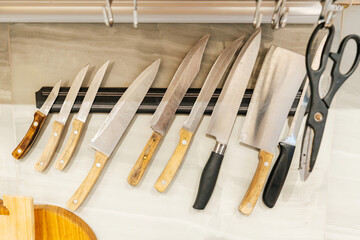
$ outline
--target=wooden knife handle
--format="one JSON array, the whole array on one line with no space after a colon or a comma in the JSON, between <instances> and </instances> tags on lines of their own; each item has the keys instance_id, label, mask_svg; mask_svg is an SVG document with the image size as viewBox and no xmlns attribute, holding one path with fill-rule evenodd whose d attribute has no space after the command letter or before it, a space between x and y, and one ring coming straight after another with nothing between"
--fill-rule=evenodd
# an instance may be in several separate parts
<instances>
[{"instance_id":1,"label":"wooden knife handle","mask_svg":"<svg viewBox=\"0 0 360 240\"><path fill-rule=\"evenodd\" d=\"M97 151L95 155L95 161L89 173L80 186L74 194L68 201L66 204L69 209L73 211L74 211L79 208L86 198L90 192L96 182L104 167L109 157L102 153Z\"/></svg>"},{"instance_id":2,"label":"wooden knife handle","mask_svg":"<svg viewBox=\"0 0 360 240\"><path fill-rule=\"evenodd\" d=\"M138 184L143 175L145 171L147 166L151 159L153 154L155 151L162 137L162 135L161 134L154 131L152 135L148 141L145 147L130 173L127 180L130 185L135 186Z\"/></svg>"},{"instance_id":3,"label":"wooden knife handle","mask_svg":"<svg viewBox=\"0 0 360 240\"><path fill-rule=\"evenodd\" d=\"M45 170L49 164L54 154L59 143L64 126L60 123L56 121L55 121L52 126L52 133L50 138L40 158L37 163L36 163L34 168L38 171L41 172Z\"/></svg>"},{"instance_id":4,"label":"wooden knife handle","mask_svg":"<svg viewBox=\"0 0 360 240\"><path fill-rule=\"evenodd\" d=\"M47 116L39 111L34 112L34 119L29 129L26 134L22 140L12 153L13 157L16 159L20 159L25 156L25 155L31 147L39 133L47 117Z\"/></svg>"},{"instance_id":5,"label":"wooden knife handle","mask_svg":"<svg viewBox=\"0 0 360 240\"><path fill-rule=\"evenodd\" d=\"M259 161L255 174L245 195L239 207L239 211L243 213L244 214L249 215L252 211L255 206L258 199L265 183L268 172L270 168L273 157L273 153L265 152L267 151L260 150L259 155Z\"/></svg>"},{"instance_id":6,"label":"wooden knife handle","mask_svg":"<svg viewBox=\"0 0 360 240\"><path fill-rule=\"evenodd\" d=\"M55 167L59 170L63 170L66 166L70 160L74 152L79 140L85 123L77 119L74 119L72 125L72 132L71 130L70 136L62 152L56 162Z\"/></svg>"},{"instance_id":7,"label":"wooden knife handle","mask_svg":"<svg viewBox=\"0 0 360 240\"><path fill-rule=\"evenodd\" d=\"M183 128L179 131L180 138L179 142L171 158L168 162L165 168L155 184L155 188L160 192L164 192L167 188L171 182L175 175L186 153L191 140L193 135L193 133Z\"/></svg>"}]
</instances>

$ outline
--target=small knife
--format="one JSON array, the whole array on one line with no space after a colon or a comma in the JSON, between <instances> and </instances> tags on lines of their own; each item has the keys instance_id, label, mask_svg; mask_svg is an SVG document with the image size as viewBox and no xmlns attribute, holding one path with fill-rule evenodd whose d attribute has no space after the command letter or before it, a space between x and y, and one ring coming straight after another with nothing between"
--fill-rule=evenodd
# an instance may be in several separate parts
<instances>
[{"instance_id":1,"label":"small knife","mask_svg":"<svg viewBox=\"0 0 360 240\"><path fill-rule=\"evenodd\" d=\"M215 148L211 154L203 170L196 199L193 206L194 209L203 210L206 206L211 196L215 186L228 141L244 94L255 64L259 50L261 41L261 30L259 27L245 43L239 53L228 75L224 86L218 99L212 114L209 126L207 132L208 135L215 137L216 141Z\"/></svg>"},{"instance_id":2,"label":"small knife","mask_svg":"<svg viewBox=\"0 0 360 240\"><path fill-rule=\"evenodd\" d=\"M34 167L37 171L41 172L45 170L50 162L55 152L60 140L64 127L69 115L82 83L85 76L87 72L89 65L85 66L77 75L66 97L59 114L57 118L54 122L52 126L52 133L50 138L40 158Z\"/></svg>"},{"instance_id":3,"label":"small knife","mask_svg":"<svg viewBox=\"0 0 360 240\"><path fill-rule=\"evenodd\" d=\"M245 195L239 207L239 211L249 216L255 206L264 185L273 157L274 152L292 104L303 80L306 75L304 56L282 48L281 47L271 46L266 56L259 74L246 117L240 136L240 142L260 150L259 153L259 162L256 171Z\"/></svg>"},{"instance_id":4,"label":"small knife","mask_svg":"<svg viewBox=\"0 0 360 240\"><path fill-rule=\"evenodd\" d=\"M16 159L20 159L25 156L28 151L31 147L39 133L45 121L50 110L58 95L61 83L61 80L56 83L49 95L44 103L41 108L34 113L34 119L29 129L26 134L22 140L12 153L12 156Z\"/></svg>"},{"instance_id":5,"label":"small knife","mask_svg":"<svg viewBox=\"0 0 360 240\"><path fill-rule=\"evenodd\" d=\"M271 171L268 179L265 186L263 196L263 201L265 205L271 208L275 206L277 200L280 194L288 173L289 171L295 149L297 137L299 133L302 121L303 121L306 109L308 105L310 94L309 81L306 77L302 94L290 127L287 137L279 143L279 148L280 152L278 157ZM313 60L312 67L315 69L319 67L320 63L321 55L326 39L326 34L321 41L317 49Z\"/></svg>"},{"instance_id":6,"label":"small knife","mask_svg":"<svg viewBox=\"0 0 360 240\"><path fill-rule=\"evenodd\" d=\"M206 107L212 96L216 88L223 76L226 70L230 64L237 50L243 42L244 36L241 36L230 44L230 45L221 52L211 69L199 94L190 114L179 133L180 139L174 153L160 176L155 184L155 188L160 192L164 192L171 182L175 175L185 155L193 135L197 128L201 120Z\"/></svg>"},{"instance_id":7,"label":"small knife","mask_svg":"<svg viewBox=\"0 0 360 240\"><path fill-rule=\"evenodd\" d=\"M160 59L158 59L145 69L134 81L128 88L123 95L118 101L96 134L91 141L90 146L96 150L95 161L89 173L75 193L66 204L68 208L74 211L79 208L90 192L102 171L107 161L135 114L139 106L153 82L158 71L160 63Z\"/></svg>"},{"instance_id":8,"label":"small knife","mask_svg":"<svg viewBox=\"0 0 360 240\"><path fill-rule=\"evenodd\" d=\"M56 163L55 162L55 167L59 170L63 170L66 166L70 160L74 152L81 135L83 128L89 113L92 105L97 93L106 71L109 64L110 60L106 61L99 69L95 75L93 81L92 81L86 94L76 118L73 120L72 125L73 127L69 138L65 146Z\"/></svg>"},{"instance_id":9,"label":"small knife","mask_svg":"<svg viewBox=\"0 0 360 240\"><path fill-rule=\"evenodd\" d=\"M127 180L130 185L135 186L139 183L163 135L164 135L170 121L175 113L177 108L194 79L199 71L204 51L210 35L206 35L197 42L197 43L188 53L178 68L160 103L155 112L150 123L151 127L154 131L130 173Z\"/></svg>"}]
</instances>

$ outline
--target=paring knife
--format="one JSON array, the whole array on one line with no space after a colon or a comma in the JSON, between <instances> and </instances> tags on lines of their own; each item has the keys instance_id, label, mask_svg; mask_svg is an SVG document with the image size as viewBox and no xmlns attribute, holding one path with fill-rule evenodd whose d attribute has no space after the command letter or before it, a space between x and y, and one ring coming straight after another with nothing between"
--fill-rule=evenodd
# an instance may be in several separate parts
<instances>
[{"instance_id":1,"label":"paring knife","mask_svg":"<svg viewBox=\"0 0 360 240\"><path fill-rule=\"evenodd\" d=\"M34 167L37 171L41 172L45 170L49 164L55 152L58 145L65 125L79 90L87 72L89 65L85 66L77 75L73 82L71 87L66 97L59 114L57 118L54 122L52 126L52 133L50 138L40 158Z\"/></svg>"},{"instance_id":2,"label":"paring knife","mask_svg":"<svg viewBox=\"0 0 360 240\"><path fill-rule=\"evenodd\" d=\"M34 119L29 129L26 134L22 140L12 153L12 156L16 159L20 159L25 156L28 151L31 147L39 133L45 121L50 110L58 95L61 83L61 80L56 83L56 84L53 88L48 97L44 103L41 108L34 113Z\"/></svg>"},{"instance_id":3,"label":"paring knife","mask_svg":"<svg viewBox=\"0 0 360 240\"><path fill-rule=\"evenodd\" d=\"M56 163L55 162L55 167L59 170L63 170L66 166L70 160L74 152L81 135L83 128L89 113L92 105L97 93L106 71L109 64L110 60L106 61L99 69L95 75L90 85L76 117L72 123L72 130L69 138L65 146Z\"/></svg>"},{"instance_id":4,"label":"paring knife","mask_svg":"<svg viewBox=\"0 0 360 240\"><path fill-rule=\"evenodd\" d=\"M163 135L164 135L170 121L175 113L177 108L190 85L199 71L204 51L210 35L206 35L197 42L197 43L188 53L178 68L171 82L154 114L150 123L151 127L154 131L130 173L127 180L130 185L135 186L139 183Z\"/></svg>"},{"instance_id":5,"label":"paring knife","mask_svg":"<svg viewBox=\"0 0 360 240\"><path fill-rule=\"evenodd\" d=\"M239 211L247 215L251 213L262 190L273 158L273 154L286 120L289 111L299 89L306 75L304 57L291 51L275 46L271 46L266 56L258 77L243 127L241 131L240 142L259 149L259 162L255 174L245 195L239 207Z\"/></svg>"},{"instance_id":6,"label":"paring knife","mask_svg":"<svg viewBox=\"0 0 360 240\"><path fill-rule=\"evenodd\" d=\"M309 81L306 77L305 82L303 87L303 91L300 99L288 133L287 137L279 143L279 148L280 152L278 157L271 171L265 186L263 196L263 201L265 205L271 208L275 205L278 198L280 194L288 173L289 171L296 145L296 142L309 100L310 94ZM313 61L312 66L314 69L318 68L320 63L321 53L325 43L326 34L321 41L316 51Z\"/></svg>"},{"instance_id":7,"label":"paring knife","mask_svg":"<svg viewBox=\"0 0 360 240\"><path fill-rule=\"evenodd\" d=\"M244 36L241 36L230 44L229 46L222 51L213 65L200 92L189 116L183 125L179 133L180 139L174 153L160 176L155 184L155 188L160 192L165 191L174 177L185 155L193 135L197 128L201 120L206 107L225 72L239 47L243 42Z\"/></svg>"},{"instance_id":8,"label":"paring knife","mask_svg":"<svg viewBox=\"0 0 360 240\"><path fill-rule=\"evenodd\" d=\"M193 208L200 210L205 208L211 196L215 186L228 140L235 122L238 110L256 61L260 46L261 40L261 29L259 27L245 43L235 61L230 71L220 95L212 113L210 123L207 132L208 135L215 137L216 141L216 145L207 162L203 170L196 199Z\"/></svg>"},{"instance_id":9,"label":"paring knife","mask_svg":"<svg viewBox=\"0 0 360 240\"><path fill-rule=\"evenodd\" d=\"M68 208L74 211L82 204L91 190L102 171L108 159L125 131L133 118L139 106L143 100L146 94L153 82L158 71L160 63L160 59L158 59L145 69L134 81L128 88L123 95L118 101L98 131L91 141L90 146L96 150L95 161L89 173L75 193L66 204Z\"/></svg>"}]
</instances>

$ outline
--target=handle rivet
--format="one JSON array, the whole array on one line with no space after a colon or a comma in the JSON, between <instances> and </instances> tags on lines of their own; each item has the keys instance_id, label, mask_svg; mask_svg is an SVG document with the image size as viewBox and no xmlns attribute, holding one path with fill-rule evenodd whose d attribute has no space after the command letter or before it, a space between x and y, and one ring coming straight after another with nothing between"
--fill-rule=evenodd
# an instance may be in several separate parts
<instances>
[{"instance_id":1,"label":"handle rivet","mask_svg":"<svg viewBox=\"0 0 360 240\"><path fill-rule=\"evenodd\" d=\"M20 153L23 151L20 149L18 149L17 152Z\"/></svg>"},{"instance_id":2,"label":"handle rivet","mask_svg":"<svg viewBox=\"0 0 360 240\"><path fill-rule=\"evenodd\" d=\"M314 118L316 122L321 122L323 119L323 114L319 112L317 112L316 114L315 112Z\"/></svg>"},{"instance_id":3,"label":"handle rivet","mask_svg":"<svg viewBox=\"0 0 360 240\"><path fill-rule=\"evenodd\" d=\"M38 122L34 122L34 124L33 124L35 127L38 126Z\"/></svg>"},{"instance_id":4,"label":"handle rivet","mask_svg":"<svg viewBox=\"0 0 360 240\"><path fill-rule=\"evenodd\" d=\"M45 164L42 162L40 162L40 165L43 166Z\"/></svg>"},{"instance_id":5,"label":"handle rivet","mask_svg":"<svg viewBox=\"0 0 360 240\"><path fill-rule=\"evenodd\" d=\"M182 140L182 145L186 145L187 143L187 141L186 140Z\"/></svg>"},{"instance_id":6,"label":"handle rivet","mask_svg":"<svg viewBox=\"0 0 360 240\"><path fill-rule=\"evenodd\" d=\"M264 166L267 166L265 167L269 166L269 162L264 162Z\"/></svg>"},{"instance_id":7,"label":"handle rivet","mask_svg":"<svg viewBox=\"0 0 360 240\"><path fill-rule=\"evenodd\" d=\"M77 135L78 133L77 129L76 131L75 129L74 134Z\"/></svg>"},{"instance_id":8,"label":"handle rivet","mask_svg":"<svg viewBox=\"0 0 360 240\"><path fill-rule=\"evenodd\" d=\"M99 163L96 163L96 167L100 168L101 167L101 163L97 162Z\"/></svg>"},{"instance_id":9,"label":"handle rivet","mask_svg":"<svg viewBox=\"0 0 360 240\"><path fill-rule=\"evenodd\" d=\"M55 131L54 136L56 137L58 135Z\"/></svg>"},{"instance_id":10,"label":"handle rivet","mask_svg":"<svg viewBox=\"0 0 360 240\"><path fill-rule=\"evenodd\" d=\"M64 162L64 160L60 160L60 163L63 164Z\"/></svg>"},{"instance_id":11,"label":"handle rivet","mask_svg":"<svg viewBox=\"0 0 360 240\"><path fill-rule=\"evenodd\" d=\"M166 180L162 180L161 183L162 185L166 185L167 181Z\"/></svg>"},{"instance_id":12,"label":"handle rivet","mask_svg":"<svg viewBox=\"0 0 360 240\"><path fill-rule=\"evenodd\" d=\"M77 204L78 200L74 199L73 202L75 204Z\"/></svg>"}]
</instances>

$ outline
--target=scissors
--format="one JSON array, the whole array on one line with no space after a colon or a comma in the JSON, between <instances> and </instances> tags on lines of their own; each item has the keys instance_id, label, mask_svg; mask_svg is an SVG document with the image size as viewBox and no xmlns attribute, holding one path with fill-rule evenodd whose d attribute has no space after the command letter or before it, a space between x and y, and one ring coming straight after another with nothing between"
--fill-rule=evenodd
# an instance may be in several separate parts
<instances>
[{"instance_id":1,"label":"scissors","mask_svg":"<svg viewBox=\"0 0 360 240\"><path fill-rule=\"evenodd\" d=\"M335 32L334 25L326 26L324 22L317 25L311 36L306 49L306 68L310 83L311 97L310 95L309 109L304 132L299 166L301 179L305 181L313 170L319 150L323 134L330 105L336 93L343 83L351 76L358 66L360 58L360 36L353 34L347 36L342 40L336 53L330 52ZM328 29L328 36L321 55L321 61L318 69L316 70L312 69L311 55L310 55L313 42L320 29ZM356 44L357 50L353 64L346 74L342 74L340 71L340 66L344 51L349 40L353 40ZM323 98L320 97L319 88L320 79L326 68L326 67L329 56L333 62L333 65L331 71L331 82L329 90Z\"/></svg>"}]
</instances>

